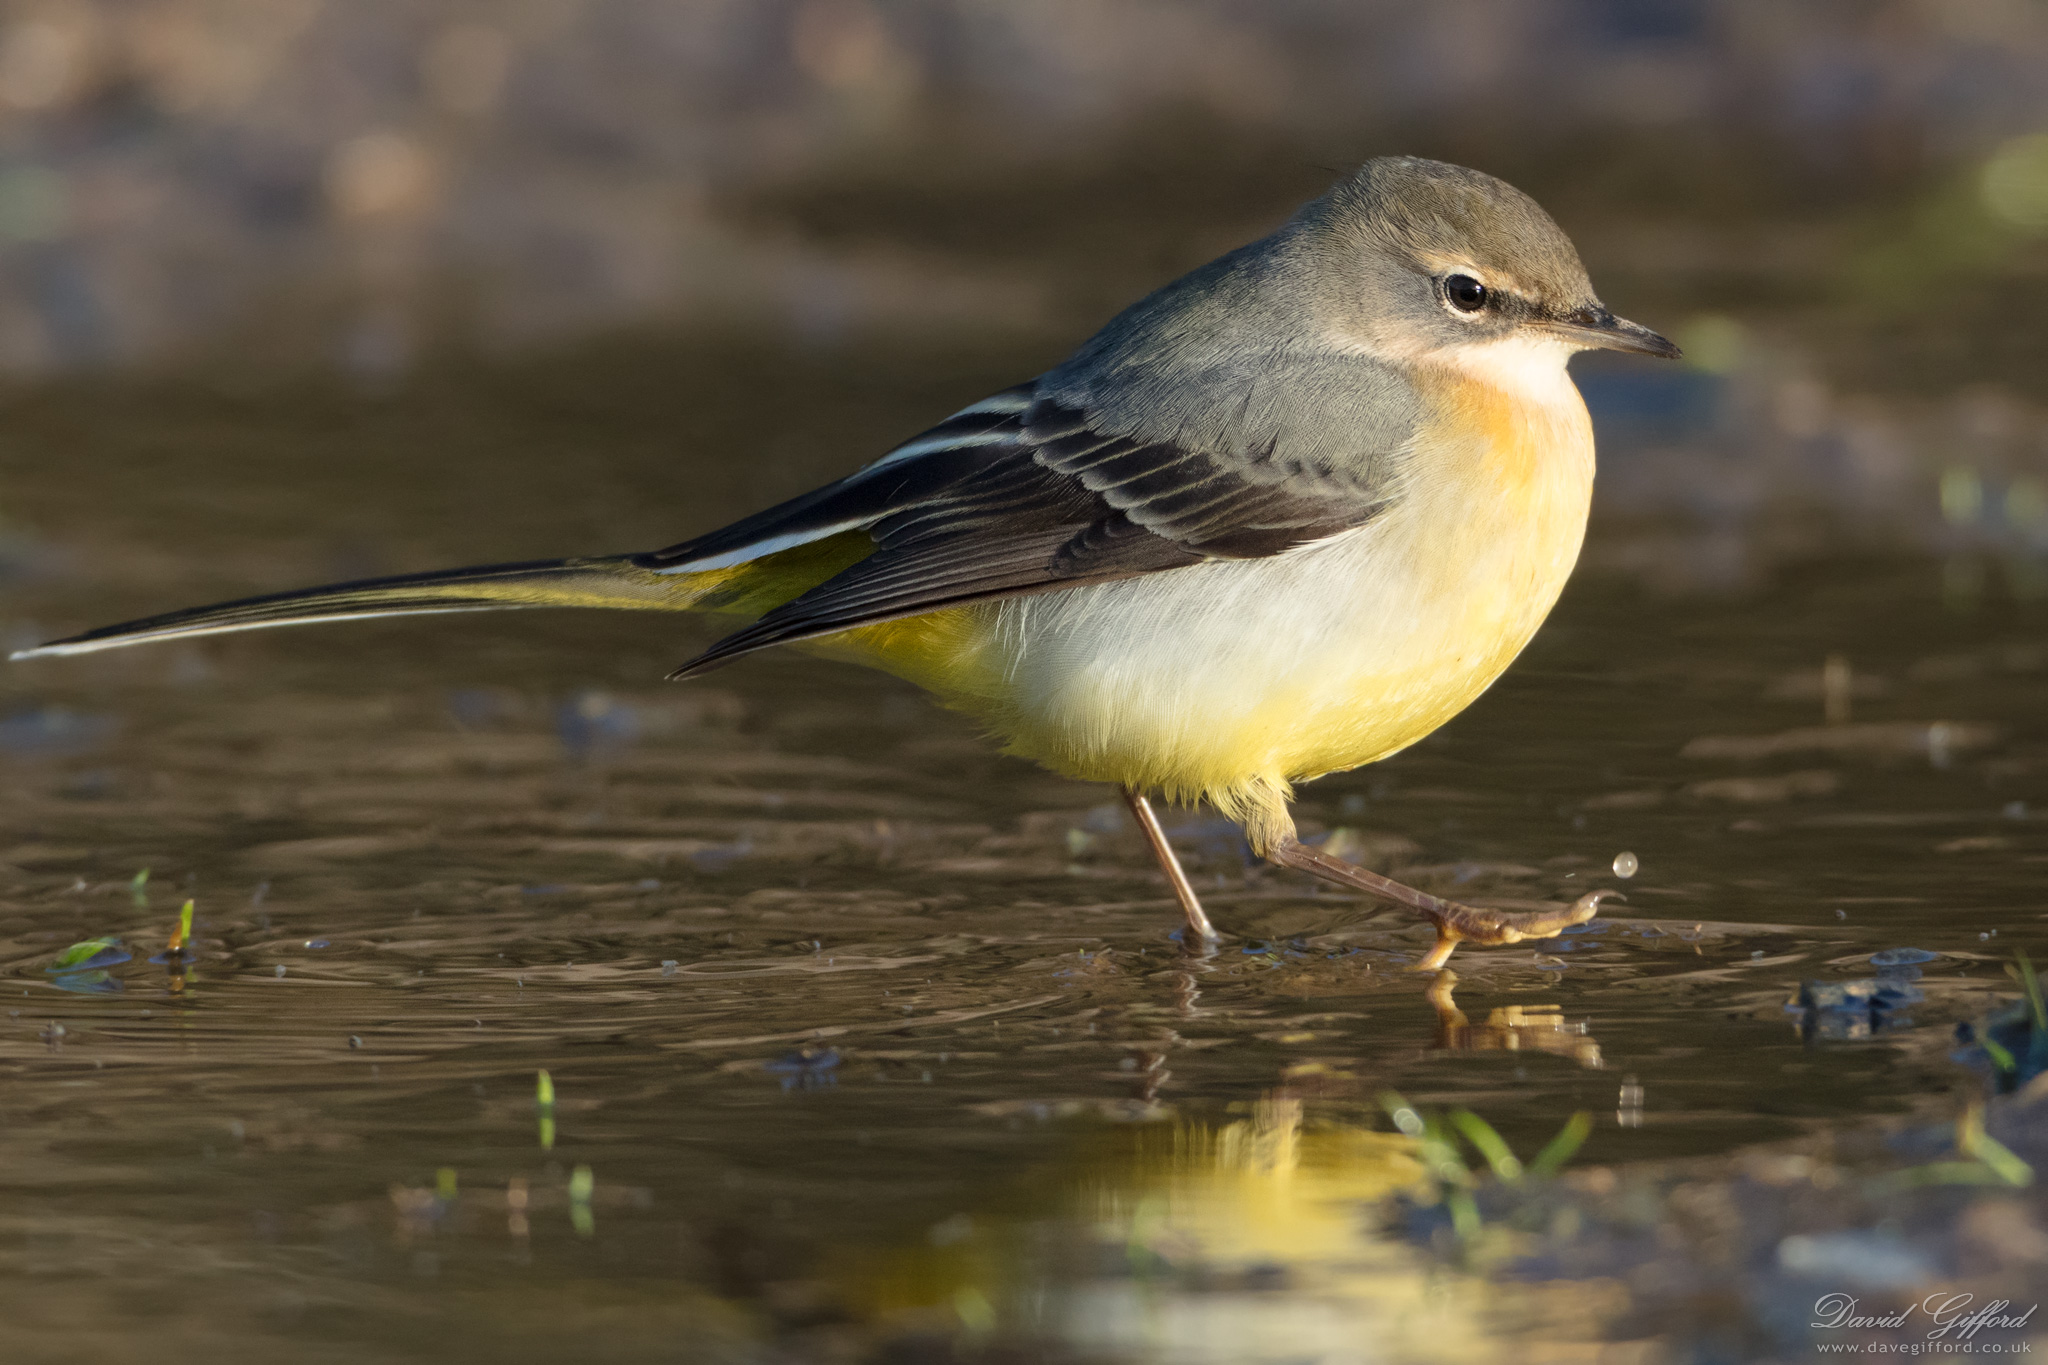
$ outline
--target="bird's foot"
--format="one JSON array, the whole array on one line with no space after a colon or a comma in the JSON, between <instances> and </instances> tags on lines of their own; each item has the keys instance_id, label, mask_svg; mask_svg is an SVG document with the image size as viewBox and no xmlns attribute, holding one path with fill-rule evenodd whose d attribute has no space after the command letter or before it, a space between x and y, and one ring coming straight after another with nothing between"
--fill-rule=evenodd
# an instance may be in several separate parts
<instances>
[{"instance_id":1,"label":"bird's foot","mask_svg":"<svg viewBox=\"0 0 2048 1365\"><path fill-rule=\"evenodd\" d=\"M1409 908L1431 920L1437 928L1437 941L1413 969L1434 970L1443 967L1460 941L1493 946L1551 937L1596 917L1602 899L1620 894L1606 889L1589 892L1561 910L1531 912L1511 912L1477 908L1431 895L1331 856L1290 836L1277 841L1267 855L1274 863L1306 872Z\"/></svg>"},{"instance_id":2,"label":"bird's foot","mask_svg":"<svg viewBox=\"0 0 2048 1365\"><path fill-rule=\"evenodd\" d=\"M1562 910L1517 913L1477 908L1433 897L1435 908L1413 906L1436 923L1438 938L1428 953L1415 966L1415 970L1434 970L1444 965L1459 942L1493 946L1553 937L1567 929L1595 918L1602 900L1621 895L1612 889L1590 891Z\"/></svg>"}]
</instances>

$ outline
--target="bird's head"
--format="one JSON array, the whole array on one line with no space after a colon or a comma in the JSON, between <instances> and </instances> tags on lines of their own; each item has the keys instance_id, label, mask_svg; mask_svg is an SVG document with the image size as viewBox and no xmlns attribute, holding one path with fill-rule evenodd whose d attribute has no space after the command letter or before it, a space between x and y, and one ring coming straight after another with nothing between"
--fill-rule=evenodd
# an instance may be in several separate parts
<instances>
[{"instance_id":1,"label":"bird's head","mask_svg":"<svg viewBox=\"0 0 2048 1365\"><path fill-rule=\"evenodd\" d=\"M1612 314L1597 298L1572 242L1531 197L1493 177L1458 166L1416 158L1391 157L1373 160L1306 210L1300 225L1320 240L1319 258L1333 268L1336 298L1324 287L1325 319L1345 340L1382 355L1414 359L1553 354L1559 362L1577 350L1600 348L1676 359L1680 349L1661 335Z\"/></svg>"}]
</instances>

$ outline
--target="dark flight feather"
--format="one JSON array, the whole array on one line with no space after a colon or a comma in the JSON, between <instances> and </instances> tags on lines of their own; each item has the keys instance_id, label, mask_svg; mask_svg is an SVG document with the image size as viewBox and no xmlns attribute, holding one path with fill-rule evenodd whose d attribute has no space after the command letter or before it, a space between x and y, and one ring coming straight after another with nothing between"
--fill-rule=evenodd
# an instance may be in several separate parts
<instances>
[{"instance_id":1,"label":"dark flight feather","mask_svg":"<svg viewBox=\"0 0 2048 1365\"><path fill-rule=\"evenodd\" d=\"M970 412L949 420L854 476L723 530L642 558L640 563L680 568L793 536L861 527L876 541L877 552L724 639L670 676L694 676L757 649L969 603L1112 581L1217 559L1265 557L1363 525L1387 502L1384 470L1369 479L1306 478L1258 457L1225 458L1164 442L1100 432L1086 412L1032 394L1030 384L998 396L1010 412Z\"/></svg>"}]
</instances>

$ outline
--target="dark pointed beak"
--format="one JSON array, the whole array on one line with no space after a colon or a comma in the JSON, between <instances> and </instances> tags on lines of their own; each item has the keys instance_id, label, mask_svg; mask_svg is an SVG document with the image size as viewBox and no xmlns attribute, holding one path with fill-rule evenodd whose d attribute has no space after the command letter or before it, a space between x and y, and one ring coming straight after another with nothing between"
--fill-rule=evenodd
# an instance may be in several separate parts
<instances>
[{"instance_id":1,"label":"dark pointed beak","mask_svg":"<svg viewBox=\"0 0 2048 1365\"><path fill-rule=\"evenodd\" d=\"M1575 343L1586 347L1638 353L1669 359L1679 359L1682 355L1680 348L1664 336L1636 323L1617 317L1603 306L1595 304L1577 309L1570 313L1550 320L1549 327Z\"/></svg>"}]
</instances>

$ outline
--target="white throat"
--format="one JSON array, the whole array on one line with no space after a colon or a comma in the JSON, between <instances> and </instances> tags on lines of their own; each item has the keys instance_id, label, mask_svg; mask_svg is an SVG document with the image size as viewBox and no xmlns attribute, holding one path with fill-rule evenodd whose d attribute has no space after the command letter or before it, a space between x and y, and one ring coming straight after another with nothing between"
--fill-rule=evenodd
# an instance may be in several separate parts
<instances>
[{"instance_id":1,"label":"white throat","mask_svg":"<svg viewBox=\"0 0 2048 1365\"><path fill-rule=\"evenodd\" d=\"M1560 338L1531 333L1522 333L1498 339L1445 348L1435 354L1438 361L1488 385L1538 403L1553 403L1571 386L1565 364L1581 347Z\"/></svg>"}]
</instances>

